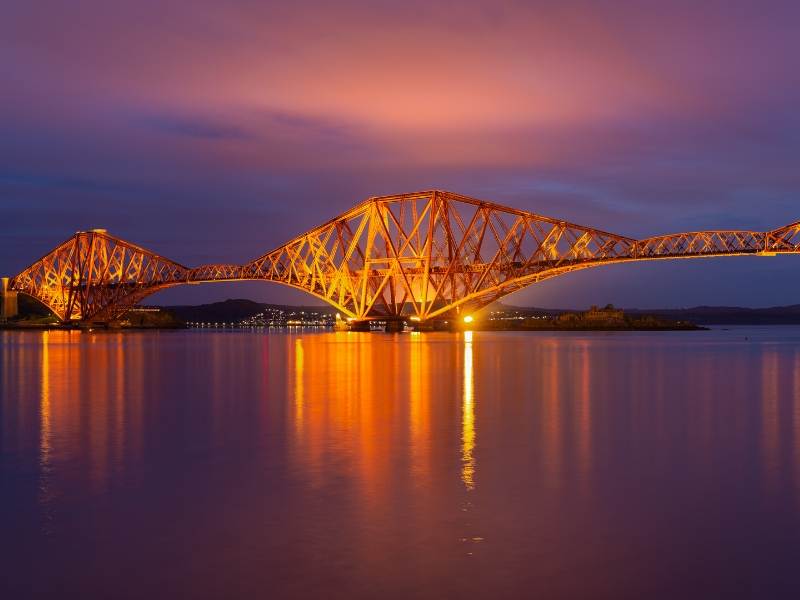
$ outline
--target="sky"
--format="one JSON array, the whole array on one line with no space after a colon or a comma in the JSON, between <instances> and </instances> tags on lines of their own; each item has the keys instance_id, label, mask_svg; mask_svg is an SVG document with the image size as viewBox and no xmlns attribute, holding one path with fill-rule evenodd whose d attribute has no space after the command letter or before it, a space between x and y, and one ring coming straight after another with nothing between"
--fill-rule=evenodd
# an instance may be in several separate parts
<instances>
[{"instance_id":1,"label":"sky","mask_svg":"<svg viewBox=\"0 0 800 600\"><path fill-rule=\"evenodd\" d=\"M445 189L634 237L691 230L733 228L768 230L800 219L800 78L798 74L800 3L771 1L637 2L388 1L354 2L5 0L0 27L0 275L14 275L76 231L99 227L186 265L248 261L371 196L430 189ZM516 305L577 308L610 302L625 307L677 307L703 304L763 306L800 303L800 256L632 263L582 271L532 286L506 299ZM240 296L268 302L315 303L311 296L274 284L254 282L181 287L152 296L152 303L198 303Z\"/></svg>"}]
</instances>

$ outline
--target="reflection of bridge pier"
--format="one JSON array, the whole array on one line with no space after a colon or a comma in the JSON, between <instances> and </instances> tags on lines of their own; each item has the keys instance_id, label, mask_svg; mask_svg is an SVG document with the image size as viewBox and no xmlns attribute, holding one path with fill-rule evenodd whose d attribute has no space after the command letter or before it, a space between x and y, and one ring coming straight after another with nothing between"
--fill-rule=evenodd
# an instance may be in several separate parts
<instances>
[{"instance_id":1,"label":"reflection of bridge pier","mask_svg":"<svg viewBox=\"0 0 800 600\"><path fill-rule=\"evenodd\" d=\"M599 265L648 260L726 256L770 256L800 252L800 221L771 231L719 230L662 235L639 240L444 191L431 191L371 198L330 221L245 264L213 264L189 268L99 230L81 231L9 281L9 291L26 293L44 304L63 322L113 321L148 295L171 286L203 282L260 280L279 283L304 291L331 305L346 319L357 324L350 329L367 330L370 319L391 322L390 331L407 318L421 328L437 320L461 319L513 292L543 280Z\"/></svg>"},{"instance_id":2,"label":"reflection of bridge pier","mask_svg":"<svg viewBox=\"0 0 800 600\"><path fill-rule=\"evenodd\" d=\"M420 322L411 320L409 324L412 330L417 331L424 332L445 331L452 332L461 330L458 320L452 319L433 319Z\"/></svg>"}]
</instances>

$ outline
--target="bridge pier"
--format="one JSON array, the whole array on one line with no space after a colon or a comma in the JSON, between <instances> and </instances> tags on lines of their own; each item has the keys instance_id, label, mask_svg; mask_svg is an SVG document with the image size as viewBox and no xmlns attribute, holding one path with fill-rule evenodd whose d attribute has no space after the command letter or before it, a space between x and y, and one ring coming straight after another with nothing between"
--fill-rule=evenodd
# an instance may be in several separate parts
<instances>
[{"instance_id":1,"label":"bridge pier","mask_svg":"<svg viewBox=\"0 0 800 600\"><path fill-rule=\"evenodd\" d=\"M387 320L384 330L387 333L396 333L403 332L405 327L405 322L402 320Z\"/></svg>"},{"instance_id":2,"label":"bridge pier","mask_svg":"<svg viewBox=\"0 0 800 600\"><path fill-rule=\"evenodd\" d=\"M371 326L371 320L353 320L348 323L348 327L349 331L364 332L372 331ZM388 333L396 333L404 331L405 327L405 321L402 319L395 320L386 320L383 330Z\"/></svg>"},{"instance_id":3,"label":"bridge pier","mask_svg":"<svg viewBox=\"0 0 800 600\"><path fill-rule=\"evenodd\" d=\"M16 291L11 291L8 289L9 283L9 277L3 277L0 281L0 322L5 322L10 318L16 317L18 314L18 299Z\"/></svg>"},{"instance_id":4,"label":"bridge pier","mask_svg":"<svg viewBox=\"0 0 800 600\"><path fill-rule=\"evenodd\" d=\"M354 320L349 322L349 330L359 332L370 332L370 321L366 320L358 321Z\"/></svg>"}]
</instances>

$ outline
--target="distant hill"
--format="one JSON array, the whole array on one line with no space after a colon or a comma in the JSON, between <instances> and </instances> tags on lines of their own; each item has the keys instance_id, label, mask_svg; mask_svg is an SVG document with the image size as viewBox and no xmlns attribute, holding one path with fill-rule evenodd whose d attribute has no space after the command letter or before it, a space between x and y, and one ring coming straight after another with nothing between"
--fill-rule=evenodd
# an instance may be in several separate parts
<instances>
[{"instance_id":1,"label":"distant hill","mask_svg":"<svg viewBox=\"0 0 800 600\"><path fill-rule=\"evenodd\" d=\"M724 307L703 306L681 309L663 309L642 311L637 309L625 310L629 314L646 313L673 319L687 320L699 324L719 325L728 324L800 324L800 305L792 305L788 306L763 308Z\"/></svg>"},{"instance_id":2,"label":"distant hill","mask_svg":"<svg viewBox=\"0 0 800 600\"><path fill-rule=\"evenodd\" d=\"M625 313L631 315L652 315L672 320L689 321L698 325L753 324L800 324L800 304L795 305L763 308L730 307L722 306L703 306L675 309L643 309L631 308L625 309ZM237 322L255 315L267 309L281 309L287 311L311 311L319 313L332 314L336 312L334 308L327 306L298 306L261 303L246 299L229 299L225 301L198 305L163 306L182 322ZM495 303L484 311L515 311L527 315L547 315L552 316L589 308L573 309L554 309L534 307L522 307Z\"/></svg>"},{"instance_id":3,"label":"distant hill","mask_svg":"<svg viewBox=\"0 0 800 600\"><path fill-rule=\"evenodd\" d=\"M638 315L647 314L674 320L683 320L702 325L735 325L800 324L800 304L795 305L761 308L730 307L722 306L703 306L675 309L648 309L626 308L624 312L630 315ZM489 309L494 310L518 311L522 313L556 315L574 311L574 309L552 309L532 307L521 307L505 305L497 303Z\"/></svg>"},{"instance_id":4,"label":"distant hill","mask_svg":"<svg viewBox=\"0 0 800 600\"><path fill-rule=\"evenodd\" d=\"M314 311L320 313L333 314L337 311L330 306L294 306L260 303L245 299L229 299L225 301L199 305L187 305L167 306L163 307L172 313L180 320L184 322L237 322L255 315L267 309L281 309L291 311L298 311L305 310Z\"/></svg>"}]
</instances>

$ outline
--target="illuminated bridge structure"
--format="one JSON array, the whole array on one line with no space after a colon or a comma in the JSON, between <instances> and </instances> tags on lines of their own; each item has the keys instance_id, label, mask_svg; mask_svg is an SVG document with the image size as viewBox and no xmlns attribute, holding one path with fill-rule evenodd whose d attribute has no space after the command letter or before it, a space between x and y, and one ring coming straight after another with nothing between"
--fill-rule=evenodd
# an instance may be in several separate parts
<instances>
[{"instance_id":1,"label":"illuminated bridge structure","mask_svg":"<svg viewBox=\"0 0 800 600\"><path fill-rule=\"evenodd\" d=\"M189 268L101 230L80 231L10 280L10 290L30 295L48 307L63 322L107 322L117 319L151 293L178 285L219 281L269 280L305 291L330 304L345 317L356 321L381 320L445 320L471 313L526 286L570 272L608 264L637 261L739 255L771 256L784 253L800 253L800 221L768 232L736 230L704 231L663 235L639 240L444 191L423 192L371 198L324 224L245 264L213 264Z\"/></svg>"}]
</instances>

